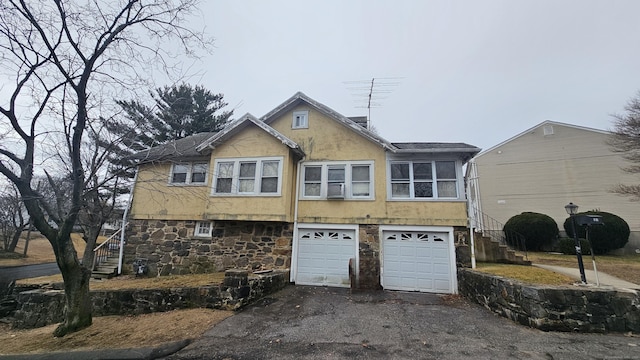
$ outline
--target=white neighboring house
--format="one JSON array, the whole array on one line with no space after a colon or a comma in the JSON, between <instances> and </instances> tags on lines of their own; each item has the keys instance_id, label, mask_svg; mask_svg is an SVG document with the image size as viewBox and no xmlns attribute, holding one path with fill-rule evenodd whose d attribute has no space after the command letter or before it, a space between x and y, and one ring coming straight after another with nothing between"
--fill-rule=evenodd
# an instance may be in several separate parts
<instances>
[{"instance_id":1,"label":"white neighboring house","mask_svg":"<svg viewBox=\"0 0 640 360\"><path fill-rule=\"evenodd\" d=\"M499 144L481 152L470 161L466 170L470 217L476 209L504 224L511 217L526 211L539 212L550 216L557 222L559 229L563 232L563 223L567 216L564 206L570 202L579 205L579 211L598 210L613 213L623 218L631 227L631 235L624 252L633 252L640 247L640 206L629 198L610 191L618 183L631 184L640 182L639 177L623 172L623 168L630 165L617 153L612 152L606 141L611 133L606 131L552 121L545 121Z\"/></svg>"}]
</instances>

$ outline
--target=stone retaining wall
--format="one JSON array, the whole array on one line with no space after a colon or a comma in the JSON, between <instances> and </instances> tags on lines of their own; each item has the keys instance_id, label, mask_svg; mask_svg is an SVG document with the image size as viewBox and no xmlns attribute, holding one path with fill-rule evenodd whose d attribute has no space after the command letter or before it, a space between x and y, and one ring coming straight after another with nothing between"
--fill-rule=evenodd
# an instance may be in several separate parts
<instances>
[{"instance_id":1,"label":"stone retaining wall","mask_svg":"<svg viewBox=\"0 0 640 360\"><path fill-rule=\"evenodd\" d=\"M209 237L193 236L197 221L153 220L133 220L127 228L124 265L130 272L134 260L140 258L146 259L150 276L177 274L202 273L221 271L232 268L238 268L250 270L269 269L285 269L290 267L293 231L293 227L290 223L239 221L211 221L213 234Z\"/></svg>"},{"instance_id":2,"label":"stone retaining wall","mask_svg":"<svg viewBox=\"0 0 640 360\"><path fill-rule=\"evenodd\" d=\"M94 316L119 315L136 315L140 314L198 307L231 310L236 310L286 286L289 280L289 271L275 271L265 274L248 276L247 270L227 270L223 284L188 288L154 289L136 289L105 291L91 291L91 296ZM14 314L12 326L21 329L41 327L63 321L65 299L63 290L53 290L37 289L22 292L17 295L18 308Z\"/></svg>"},{"instance_id":3,"label":"stone retaining wall","mask_svg":"<svg viewBox=\"0 0 640 360\"><path fill-rule=\"evenodd\" d=\"M458 268L458 277L460 294L503 316L521 324L547 331L610 332L629 332L640 333L640 295L636 292L627 292L595 288L538 286L525 285L516 281L471 270Z\"/></svg>"}]
</instances>

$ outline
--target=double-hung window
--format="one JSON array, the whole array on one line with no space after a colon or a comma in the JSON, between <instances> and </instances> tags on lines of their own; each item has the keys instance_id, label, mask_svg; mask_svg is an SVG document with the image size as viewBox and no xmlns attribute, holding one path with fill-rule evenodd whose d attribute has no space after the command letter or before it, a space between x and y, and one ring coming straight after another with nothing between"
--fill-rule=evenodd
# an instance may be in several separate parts
<instances>
[{"instance_id":1,"label":"double-hung window","mask_svg":"<svg viewBox=\"0 0 640 360\"><path fill-rule=\"evenodd\" d=\"M172 165L171 172L170 183L174 185L204 185L207 180L208 162L186 162L184 163L175 163Z\"/></svg>"},{"instance_id":2,"label":"double-hung window","mask_svg":"<svg viewBox=\"0 0 640 360\"><path fill-rule=\"evenodd\" d=\"M390 164L390 184L391 198L398 199L458 198L458 181L455 161L392 161Z\"/></svg>"},{"instance_id":3,"label":"double-hung window","mask_svg":"<svg viewBox=\"0 0 640 360\"><path fill-rule=\"evenodd\" d=\"M301 111L294 111L293 114L292 125L292 129L301 129L308 128L308 119L309 111L305 110Z\"/></svg>"},{"instance_id":4,"label":"double-hung window","mask_svg":"<svg viewBox=\"0 0 640 360\"><path fill-rule=\"evenodd\" d=\"M280 194L282 173L282 158L258 158L236 159L224 159L216 160L216 170L213 191L214 195L268 195L276 196Z\"/></svg>"},{"instance_id":5,"label":"double-hung window","mask_svg":"<svg viewBox=\"0 0 640 360\"><path fill-rule=\"evenodd\" d=\"M321 197L322 180L322 165L304 166L304 179L303 196L310 197Z\"/></svg>"},{"instance_id":6,"label":"double-hung window","mask_svg":"<svg viewBox=\"0 0 640 360\"><path fill-rule=\"evenodd\" d=\"M321 199L334 198L357 199L373 199L373 161L356 161L354 162L346 162L308 163L303 166L302 173L302 177L303 185L301 189L303 199Z\"/></svg>"}]
</instances>

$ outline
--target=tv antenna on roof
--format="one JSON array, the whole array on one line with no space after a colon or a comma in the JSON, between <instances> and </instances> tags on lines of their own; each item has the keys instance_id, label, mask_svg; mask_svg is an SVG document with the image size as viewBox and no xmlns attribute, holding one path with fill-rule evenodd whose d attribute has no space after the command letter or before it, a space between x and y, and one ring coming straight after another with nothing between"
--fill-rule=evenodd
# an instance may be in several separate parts
<instances>
[{"instance_id":1,"label":"tv antenna on roof","mask_svg":"<svg viewBox=\"0 0 640 360\"><path fill-rule=\"evenodd\" d=\"M388 95L392 92L394 88L398 86L402 77L387 77L383 78L373 78L370 80L345 81L344 84L347 84L347 89L352 91L352 95L356 97L357 108L366 108L368 112L367 121L367 128L370 129L371 117L371 107L382 107L380 100L386 99Z\"/></svg>"}]
</instances>

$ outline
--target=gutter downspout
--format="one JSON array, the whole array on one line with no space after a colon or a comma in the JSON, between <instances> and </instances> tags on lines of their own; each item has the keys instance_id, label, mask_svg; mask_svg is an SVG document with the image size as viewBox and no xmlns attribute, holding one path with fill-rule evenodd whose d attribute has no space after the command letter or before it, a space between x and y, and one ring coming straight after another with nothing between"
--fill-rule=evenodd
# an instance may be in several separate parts
<instances>
[{"instance_id":1,"label":"gutter downspout","mask_svg":"<svg viewBox=\"0 0 640 360\"><path fill-rule=\"evenodd\" d=\"M475 184L474 190L478 191L476 164L472 159L469 163L470 169L469 173L472 177L468 179L467 186L467 194L468 198L467 201L469 222L470 236L470 249L471 263L472 269L476 269L475 242L475 237L474 237L476 225L476 212L474 204L472 204L471 199L471 183L474 182ZM478 194L474 192L473 197L478 200Z\"/></svg>"},{"instance_id":2,"label":"gutter downspout","mask_svg":"<svg viewBox=\"0 0 640 360\"><path fill-rule=\"evenodd\" d=\"M298 227L297 229L298 221L298 210L300 187L300 182L301 164L304 160L304 156L301 159L297 161L295 192L294 215L294 224L292 244L292 257L290 273L290 282L294 282L295 278L295 270L297 267L297 249Z\"/></svg>"},{"instance_id":3,"label":"gutter downspout","mask_svg":"<svg viewBox=\"0 0 640 360\"><path fill-rule=\"evenodd\" d=\"M131 187L130 193L127 205L125 208L122 219L119 251L118 270L118 275L122 274L123 256L124 251L125 235L125 230L127 223L128 214L132 203L133 197L133 192L135 185L137 181L138 171L138 167L136 167L132 186Z\"/></svg>"}]
</instances>

